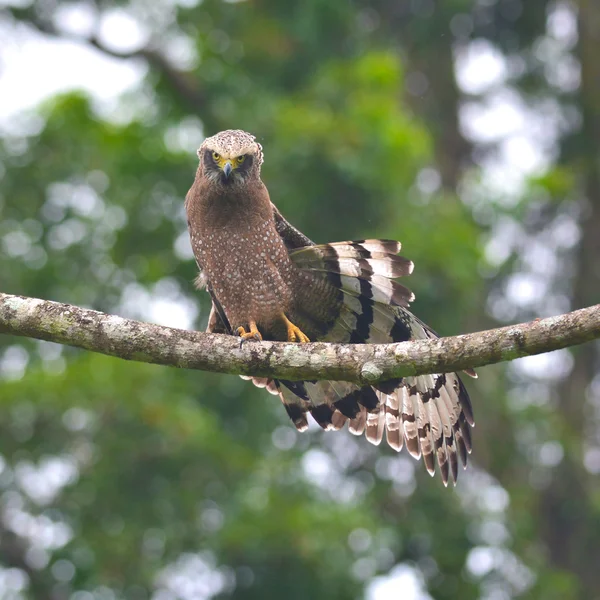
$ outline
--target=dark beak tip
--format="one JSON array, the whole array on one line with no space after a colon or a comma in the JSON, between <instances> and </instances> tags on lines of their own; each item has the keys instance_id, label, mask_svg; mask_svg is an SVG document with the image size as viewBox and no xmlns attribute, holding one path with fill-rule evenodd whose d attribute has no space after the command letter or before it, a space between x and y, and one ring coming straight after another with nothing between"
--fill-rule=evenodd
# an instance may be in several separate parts
<instances>
[{"instance_id":1,"label":"dark beak tip","mask_svg":"<svg viewBox=\"0 0 600 600\"><path fill-rule=\"evenodd\" d=\"M226 178L230 178L228 177L230 176L232 171L232 167L230 163L226 163L223 169L223 172Z\"/></svg>"}]
</instances>

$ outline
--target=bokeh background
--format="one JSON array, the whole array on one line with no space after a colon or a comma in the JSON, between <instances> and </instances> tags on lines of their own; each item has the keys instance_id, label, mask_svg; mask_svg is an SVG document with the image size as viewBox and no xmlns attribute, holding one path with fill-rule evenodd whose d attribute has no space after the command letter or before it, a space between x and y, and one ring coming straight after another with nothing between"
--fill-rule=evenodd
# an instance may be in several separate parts
<instances>
[{"instance_id":1,"label":"bokeh background","mask_svg":"<svg viewBox=\"0 0 600 600\"><path fill-rule=\"evenodd\" d=\"M204 328L208 315L207 297L192 288L196 271L187 236L182 202L196 170L195 150L205 136L228 127L256 133L267 155L262 175L283 215L317 242L372 237L398 238L417 267L409 283L418 297L413 310L442 334L456 334L563 312L600 302L600 4L594 0L306 0L294 3L277 0L0 1L0 291L62 301L176 327ZM479 381L467 383L475 406L474 459L454 490L427 476L421 463L342 432L297 434L277 400L238 378L131 363L44 343L4 336L0 340L0 597L63 600L307 599L600 599L600 352L597 344L481 369Z\"/></svg>"}]
</instances>

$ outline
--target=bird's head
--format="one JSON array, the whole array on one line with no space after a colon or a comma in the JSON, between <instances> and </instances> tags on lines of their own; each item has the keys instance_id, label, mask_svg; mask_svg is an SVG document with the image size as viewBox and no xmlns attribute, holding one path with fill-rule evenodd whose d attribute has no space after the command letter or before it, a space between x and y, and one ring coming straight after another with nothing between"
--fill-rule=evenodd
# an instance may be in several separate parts
<instances>
[{"instance_id":1,"label":"bird's head","mask_svg":"<svg viewBox=\"0 0 600 600\"><path fill-rule=\"evenodd\" d=\"M214 182L225 186L242 184L251 179L260 179L260 168L263 161L262 146L255 141L255 136L241 130L226 130L208 138L204 141L198 151L198 155L201 163L204 176Z\"/></svg>"}]
</instances>

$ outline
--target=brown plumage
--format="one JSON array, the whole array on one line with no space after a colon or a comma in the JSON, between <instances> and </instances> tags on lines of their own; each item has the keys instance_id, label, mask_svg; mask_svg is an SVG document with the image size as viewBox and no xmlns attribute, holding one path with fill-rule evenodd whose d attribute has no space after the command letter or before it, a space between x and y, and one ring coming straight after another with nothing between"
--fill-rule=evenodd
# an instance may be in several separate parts
<instances>
[{"instance_id":1,"label":"brown plumage","mask_svg":"<svg viewBox=\"0 0 600 600\"><path fill-rule=\"evenodd\" d=\"M412 262L397 255L401 244L388 240L365 240L317 246L280 216L259 176L263 159L262 148L249 133L231 129L206 139L198 151L200 162L194 183L185 199L191 242L201 273L198 283L207 287L213 301L208 330L241 335L243 339L367 343L384 343L437 337L435 333L407 310L414 295L395 279L412 273ZM405 443L411 455L423 458L428 471L433 475L437 461L445 485L450 477L456 482L459 456L464 466L471 448L470 429L474 422L467 392L456 373L402 378L374 387L338 382L293 382L252 378L255 384L279 396L298 430L306 430L308 413L325 429L339 429L348 421L350 431L378 445L385 433L389 446L399 451Z\"/></svg>"}]
</instances>

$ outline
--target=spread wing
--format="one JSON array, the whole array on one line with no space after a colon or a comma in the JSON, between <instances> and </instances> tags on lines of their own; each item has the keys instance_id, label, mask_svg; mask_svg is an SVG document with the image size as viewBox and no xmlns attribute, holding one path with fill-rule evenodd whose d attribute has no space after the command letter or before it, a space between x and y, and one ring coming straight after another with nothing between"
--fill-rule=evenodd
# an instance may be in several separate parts
<instances>
[{"instance_id":1,"label":"spread wing","mask_svg":"<svg viewBox=\"0 0 600 600\"><path fill-rule=\"evenodd\" d=\"M399 452L405 444L409 453L416 458L422 457L428 472L433 475L438 464L444 484L457 479L459 458L465 468L471 448L470 427L474 424L471 404L467 391L457 374L450 373L409 377L387 382L374 387L334 381L296 382L247 377L255 384L279 396L296 428L302 432L308 427L308 413L326 430L338 430L347 422L351 433L365 436L372 444L379 445L385 435L388 445ZM315 277L324 279L338 290L342 300L327 332L319 340L343 343L384 343L437 338L437 334L408 310L414 294L395 279L411 274L413 266L412 262L398 255L400 243L388 240L365 240L316 245L287 221L274 206L276 227L296 266ZM231 332L224 313L212 293L208 281L207 288L213 300L208 332Z\"/></svg>"}]
</instances>

